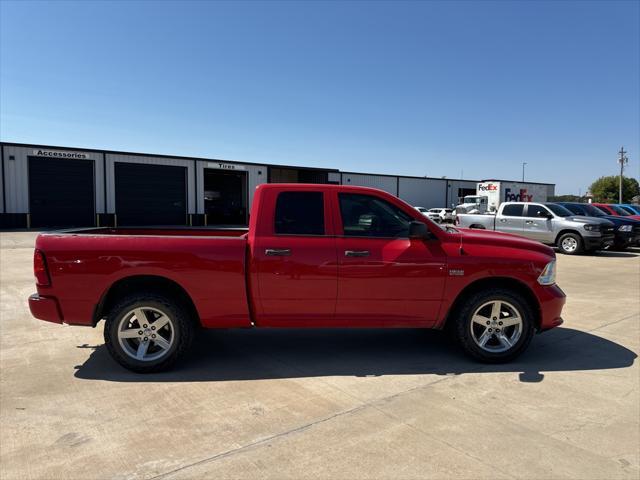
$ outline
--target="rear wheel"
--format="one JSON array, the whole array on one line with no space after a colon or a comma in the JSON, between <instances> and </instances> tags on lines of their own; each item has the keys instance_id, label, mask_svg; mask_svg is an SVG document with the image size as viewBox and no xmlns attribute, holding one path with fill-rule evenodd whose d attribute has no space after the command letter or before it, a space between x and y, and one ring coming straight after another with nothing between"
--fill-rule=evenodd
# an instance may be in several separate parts
<instances>
[{"instance_id":1,"label":"rear wheel","mask_svg":"<svg viewBox=\"0 0 640 480\"><path fill-rule=\"evenodd\" d=\"M106 319L104 333L105 343L111 356L124 367L134 372L143 373L158 372L171 368L188 349L193 335L193 325L186 310L183 306L169 298L151 293L141 293L128 296L115 305Z\"/></svg>"},{"instance_id":2,"label":"rear wheel","mask_svg":"<svg viewBox=\"0 0 640 480\"><path fill-rule=\"evenodd\" d=\"M576 233L565 233L559 237L557 242L557 246L562 253L569 255L576 255L582 253L584 249L583 243L582 239L580 235Z\"/></svg>"},{"instance_id":3,"label":"rear wheel","mask_svg":"<svg viewBox=\"0 0 640 480\"><path fill-rule=\"evenodd\" d=\"M464 305L458 311L453 333L457 341L466 353L479 360L490 363L496 363L510 361L519 355L527 348L534 334L534 312L526 299L519 294L508 290L497 289L492 291L479 292L466 299Z\"/></svg>"}]
</instances>

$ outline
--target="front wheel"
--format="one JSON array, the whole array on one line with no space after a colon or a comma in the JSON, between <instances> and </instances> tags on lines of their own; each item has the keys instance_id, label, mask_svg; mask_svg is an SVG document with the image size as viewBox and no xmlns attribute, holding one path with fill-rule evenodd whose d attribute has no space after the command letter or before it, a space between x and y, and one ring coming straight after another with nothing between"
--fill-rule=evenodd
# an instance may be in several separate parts
<instances>
[{"instance_id":1,"label":"front wheel","mask_svg":"<svg viewBox=\"0 0 640 480\"><path fill-rule=\"evenodd\" d=\"M528 346L534 334L534 313L528 302L521 295L508 290L496 289L491 291L479 292L467 299L458 313L454 327L454 335L457 341L466 353L479 360L489 363L497 363L509 361L521 354Z\"/></svg>"},{"instance_id":2,"label":"front wheel","mask_svg":"<svg viewBox=\"0 0 640 480\"><path fill-rule=\"evenodd\" d=\"M128 296L115 305L107 317L104 330L105 343L110 354L119 364L132 371L139 373L159 372L171 368L188 349L193 335L193 324L185 308L170 298L152 293L141 293Z\"/></svg>"},{"instance_id":3,"label":"front wheel","mask_svg":"<svg viewBox=\"0 0 640 480\"><path fill-rule=\"evenodd\" d=\"M580 235L576 233L566 233L558 238L557 245L559 249L563 254L572 255L576 255L582 253L584 249L583 243L582 239Z\"/></svg>"}]
</instances>

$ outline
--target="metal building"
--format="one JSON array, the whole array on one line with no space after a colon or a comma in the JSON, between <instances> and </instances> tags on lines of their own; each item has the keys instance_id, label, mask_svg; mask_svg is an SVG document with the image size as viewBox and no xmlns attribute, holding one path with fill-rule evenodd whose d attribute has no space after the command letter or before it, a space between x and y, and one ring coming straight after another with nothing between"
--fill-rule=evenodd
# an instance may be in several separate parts
<instances>
[{"instance_id":1,"label":"metal building","mask_svg":"<svg viewBox=\"0 0 640 480\"><path fill-rule=\"evenodd\" d=\"M247 225L255 187L262 183L328 183L374 187L398 196L412 205L429 208L455 205L461 197L475 192L477 181L467 180L344 172L334 169L273 165L189 157L9 143L1 143L0 194L0 228L53 228L99 226L169 225ZM554 184L539 184L547 186L549 195L553 195Z\"/></svg>"}]
</instances>

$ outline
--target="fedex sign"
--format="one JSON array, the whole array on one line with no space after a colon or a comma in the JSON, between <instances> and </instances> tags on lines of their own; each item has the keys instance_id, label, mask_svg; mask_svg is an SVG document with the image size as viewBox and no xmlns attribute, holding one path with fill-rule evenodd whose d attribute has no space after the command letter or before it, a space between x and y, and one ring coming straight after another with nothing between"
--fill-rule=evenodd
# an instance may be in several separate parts
<instances>
[{"instance_id":1,"label":"fedex sign","mask_svg":"<svg viewBox=\"0 0 640 480\"><path fill-rule=\"evenodd\" d=\"M492 183L487 183L489 184L478 184L477 188L479 192L493 192L498 190L498 186L497 185Z\"/></svg>"},{"instance_id":2,"label":"fedex sign","mask_svg":"<svg viewBox=\"0 0 640 480\"><path fill-rule=\"evenodd\" d=\"M531 202L533 198L533 194L528 194L527 188L521 188L518 193L512 192L511 188L505 188L505 201L526 202Z\"/></svg>"}]
</instances>

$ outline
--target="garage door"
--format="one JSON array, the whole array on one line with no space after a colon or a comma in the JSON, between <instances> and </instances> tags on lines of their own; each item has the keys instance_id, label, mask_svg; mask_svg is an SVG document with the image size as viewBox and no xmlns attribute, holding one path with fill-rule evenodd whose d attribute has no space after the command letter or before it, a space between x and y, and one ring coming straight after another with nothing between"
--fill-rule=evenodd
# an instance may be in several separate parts
<instances>
[{"instance_id":1,"label":"garage door","mask_svg":"<svg viewBox=\"0 0 640 480\"><path fill-rule=\"evenodd\" d=\"M115 188L117 224L123 226L146 225L186 225L186 167L143 164L115 162Z\"/></svg>"},{"instance_id":2,"label":"garage door","mask_svg":"<svg viewBox=\"0 0 640 480\"><path fill-rule=\"evenodd\" d=\"M28 163L29 177L29 208L31 216L31 226L35 228L48 227L86 227L95 225L94 162L90 160L29 157Z\"/></svg>"}]
</instances>

